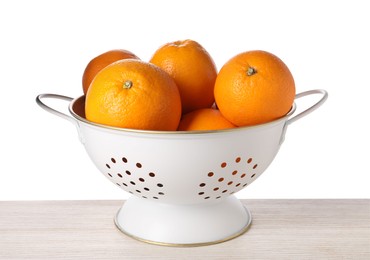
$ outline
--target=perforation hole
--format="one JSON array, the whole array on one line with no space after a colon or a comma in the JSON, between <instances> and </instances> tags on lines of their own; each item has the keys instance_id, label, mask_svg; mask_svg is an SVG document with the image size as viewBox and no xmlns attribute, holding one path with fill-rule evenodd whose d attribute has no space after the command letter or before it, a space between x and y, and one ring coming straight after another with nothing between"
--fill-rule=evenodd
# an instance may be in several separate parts
<instances>
[{"instance_id":1,"label":"perforation hole","mask_svg":"<svg viewBox=\"0 0 370 260\"><path fill-rule=\"evenodd\" d=\"M205 190L198 192L198 195L202 195L203 199L207 198L211 198L216 199L232 194L238 191L243 187L247 186L247 183L243 184L240 180L241 179L246 178L247 174L249 177L249 172L252 168L255 169L259 166L254 162L253 164L254 159L251 157L247 157L237 156L230 161L221 161L219 165L219 170L206 172L206 177L211 178L216 177L215 181L221 184L217 187L218 186L212 188L211 193L215 192L214 198L211 194L207 194L207 191ZM241 168L243 165L236 165L241 162L245 162L251 166L244 165L246 166L250 169L245 169L246 172L240 172L245 170ZM203 188L208 186L209 184L207 181L199 183L199 187ZM223 169L227 168L236 167L231 170L229 174L225 174ZM252 178L256 175L254 174L249 178ZM219 193L224 194L226 195L220 195Z\"/></svg>"},{"instance_id":2,"label":"perforation hole","mask_svg":"<svg viewBox=\"0 0 370 260\"><path fill-rule=\"evenodd\" d=\"M203 199L218 199L227 196L236 192L242 188L248 185L248 183L243 183L241 179L245 178L248 174L248 180L255 177L256 173L250 173L251 169L255 169L259 166L252 157L236 156L230 160L220 161L219 160L218 169L208 169L212 171L206 171L203 182L199 182L198 184L201 189L198 191L198 195ZM131 188L134 193L144 193L148 195L141 197L156 199L163 198L166 192L162 188L164 187L163 183L159 179L153 184L157 186L150 186L150 182L148 178L153 178L158 177L156 173L149 171L137 170L145 168L142 163L126 157L108 157L105 166L107 169L106 175L114 179L111 179L119 182L115 183L119 186L131 187ZM118 178L122 178L124 182L120 182ZM118 168L116 167L123 167L123 169ZM127 167L123 165L127 163ZM242 167L246 167L245 171ZM120 162L122 160L121 164L116 162ZM238 164L242 162L245 164ZM250 165L247 166L245 162Z\"/></svg>"},{"instance_id":3,"label":"perforation hole","mask_svg":"<svg viewBox=\"0 0 370 260\"><path fill-rule=\"evenodd\" d=\"M156 199L163 198L167 192L163 190L164 183L160 181L155 182L152 184L148 179L157 177L156 173L149 170L147 171L141 171L145 168L142 162L135 161L125 156L121 157L108 157L108 160L103 165L106 169L106 176L112 178L113 182L118 186L120 186L126 190L126 191L137 195L141 193L140 197L152 199Z\"/></svg>"}]
</instances>

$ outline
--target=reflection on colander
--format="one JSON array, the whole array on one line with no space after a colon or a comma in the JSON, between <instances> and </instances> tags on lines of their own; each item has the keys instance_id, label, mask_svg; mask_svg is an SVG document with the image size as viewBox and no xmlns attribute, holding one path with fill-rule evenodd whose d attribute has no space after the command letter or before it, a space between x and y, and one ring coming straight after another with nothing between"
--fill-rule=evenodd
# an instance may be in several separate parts
<instances>
[{"instance_id":1,"label":"reflection on colander","mask_svg":"<svg viewBox=\"0 0 370 260\"><path fill-rule=\"evenodd\" d=\"M84 97L73 99L64 96L49 94L42 94L37 97L37 103L46 110L72 122L77 128L80 139L94 164L112 183L133 195L124 204L115 217L116 226L125 233L137 239L156 244L182 246L211 244L224 241L240 235L248 229L251 222L251 215L247 208L233 195L249 185L261 175L273 160L283 142L288 125L318 108L327 98L327 92L323 90L312 90L298 94L296 98L320 93L322 97L317 103L294 117L295 104L287 115L277 120L261 125L214 131L180 132L150 131L114 128L93 123L86 120L84 116ZM69 109L72 116L59 112L44 104L41 99L54 98L70 101Z\"/></svg>"}]
</instances>

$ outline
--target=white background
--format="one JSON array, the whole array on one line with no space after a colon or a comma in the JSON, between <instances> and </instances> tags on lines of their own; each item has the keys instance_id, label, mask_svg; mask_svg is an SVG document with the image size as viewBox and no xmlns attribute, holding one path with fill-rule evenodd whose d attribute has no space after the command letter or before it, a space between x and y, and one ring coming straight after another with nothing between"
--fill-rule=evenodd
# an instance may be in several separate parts
<instances>
[{"instance_id":1,"label":"white background","mask_svg":"<svg viewBox=\"0 0 370 260\"><path fill-rule=\"evenodd\" d=\"M280 57L288 66L294 75L298 92L319 88L329 91L329 100L313 113L291 125L288 130L286 140L274 161L262 176L250 186L236 195L241 198L370 198L369 108L370 98L370 16L366 1L196 1L123 1L13 1L0 1L0 107L1 115L0 156L1 160L0 177L0 200L69 199L125 199L128 195L110 182L98 171L88 157L73 125L62 119L46 112L36 105L35 96L41 93L55 93L76 97L82 94L81 78L84 68L91 58L110 49L121 48L130 50L147 62L158 47L166 42L189 38L198 41L207 49L214 59L218 69L231 57L243 51L258 49L269 51ZM320 96L297 101L298 108L302 109L313 104ZM62 101L59 109L66 109L67 103Z\"/></svg>"}]
</instances>

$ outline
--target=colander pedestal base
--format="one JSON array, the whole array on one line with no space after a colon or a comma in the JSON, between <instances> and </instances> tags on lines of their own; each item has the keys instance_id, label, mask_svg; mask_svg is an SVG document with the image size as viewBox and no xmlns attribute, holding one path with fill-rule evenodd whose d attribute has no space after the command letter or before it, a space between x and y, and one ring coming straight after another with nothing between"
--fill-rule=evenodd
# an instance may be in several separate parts
<instances>
[{"instance_id":1,"label":"colander pedestal base","mask_svg":"<svg viewBox=\"0 0 370 260\"><path fill-rule=\"evenodd\" d=\"M140 198L134 196L128 199L115 216L115 224L122 232L134 238L148 243L171 246L197 246L213 244L223 242L239 236L248 230L252 220L251 215L247 208L233 195L231 195L223 200L215 202L211 202L189 205L167 204L148 200Z\"/></svg>"}]
</instances>

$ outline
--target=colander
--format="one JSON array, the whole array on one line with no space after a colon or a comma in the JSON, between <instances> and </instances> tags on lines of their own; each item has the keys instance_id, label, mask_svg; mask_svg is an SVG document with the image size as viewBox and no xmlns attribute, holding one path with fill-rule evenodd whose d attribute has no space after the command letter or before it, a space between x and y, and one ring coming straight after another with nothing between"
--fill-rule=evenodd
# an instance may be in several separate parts
<instances>
[{"instance_id":1,"label":"colander","mask_svg":"<svg viewBox=\"0 0 370 260\"><path fill-rule=\"evenodd\" d=\"M85 119L84 110L84 95L75 99L65 96L53 94L39 94L35 100L42 108L73 123L76 127L81 141L94 164L113 184L132 194L115 215L115 224L124 233L139 240L155 244L175 246L195 246L219 243L236 237L248 229L252 219L249 210L236 198L235 193L248 186L260 176L273 160L283 142L287 126L313 111L325 102L328 95L325 90L311 90L296 95L296 99L313 94L321 94L319 101L307 109L293 117L295 110L295 103L286 116L271 122L255 126L213 131L149 131L117 128L93 123ZM69 115L52 108L44 103L42 99L61 99L69 102Z\"/></svg>"}]
</instances>

